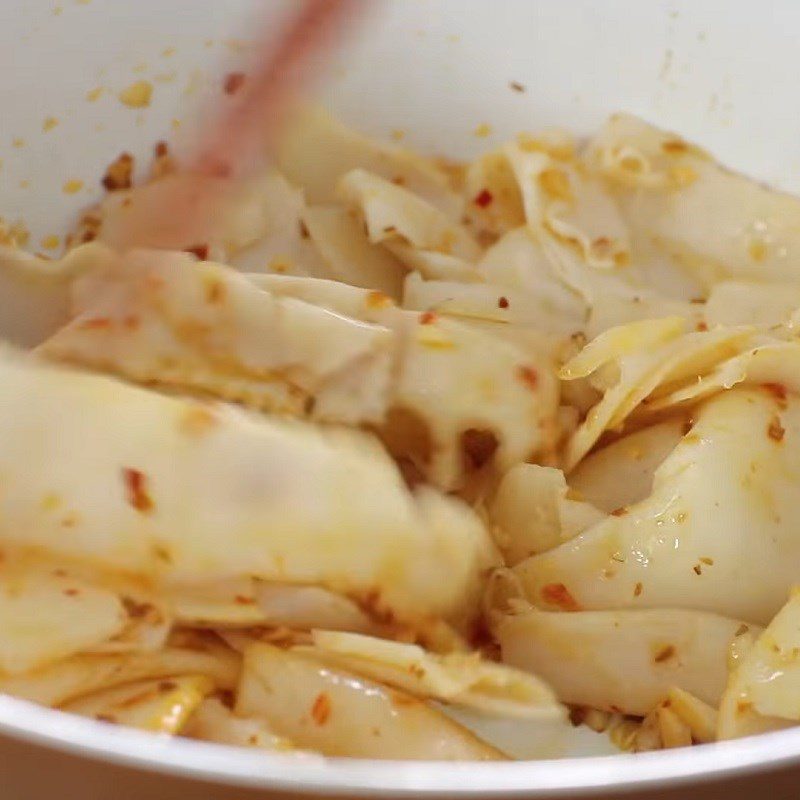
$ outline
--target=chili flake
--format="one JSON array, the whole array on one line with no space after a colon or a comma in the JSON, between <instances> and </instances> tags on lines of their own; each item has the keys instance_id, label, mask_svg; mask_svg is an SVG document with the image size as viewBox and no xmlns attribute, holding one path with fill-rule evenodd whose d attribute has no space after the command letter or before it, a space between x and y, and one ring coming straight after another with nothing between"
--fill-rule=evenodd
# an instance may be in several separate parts
<instances>
[{"instance_id":1,"label":"chili flake","mask_svg":"<svg viewBox=\"0 0 800 800\"><path fill-rule=\"evenodd\" d=\"M225 78L223 86L225 94L232 95L239 91L245 83L245 75L241 72L233 72L228 74Z\"/></svg>"},{"instance_id":2,"label":"chili flake","mask_svg":"<svg viewBox=\"0 0 800 800\"><path fill-rule=\"evenodd\" d=\"M509 303L508 299L504 296L501 296L498 300L498 307L502 309L506 309L509 307Z\"/></svg>"},{"instance_id":3,"label":"chili flake","mask_svg":"<svg viewBox=\"0 0 800 800\"><path fill-rule=\"evenodd\" d=\"M664 663L675 655L676 651L674 645L666 645L658 650L654 656L654 663Z\"/></svg>"},{"instance_id":4,"label":"chili flake","mask_svg":"<svg viewBox=\"0 0 800 800\"><path fill-rule=\"evenodd\" d=\"M485 208L492 203L494 198L492 194L489 190L484 188L478 193L474 199L474 203L481 208Z\"/></svg>"},{"instance_id":5,"label":"chili flake","mask_svg":"<svg viewBox=\"0 0 800 800\"><path fill-rule=\"evenodd\" d=\"M539 378L538 373L533 367L522 365L517 368L517 377L530 388L534 390L538 387Z\"/></svg>"},{"instance_id":6,"label":"chili flake","mask_svg":"<svg viewBox=\"0 0 800 800\"><path fill-rule=\"evenodd\" d=\"M785 430L781 424L780 418L777 415L773 417L768 426L767 431L769 438L776 442L780 442L784 439Z\"/></svg>"},{"instance_id":7,"label":"chili flake","mask_svg":"<svg viewBox=\"0 0 800 800\"><path fill-rule=\"evenodd\" d=\"M437 314L432 311L426 311L420 314L419 320L420 324L425 325L432 324L436 322L438 318Z\"/></svg>"},{"instance_id":8,"label":"chili flake","mask_svg":"<svg viewBox=\"0 0 800 800\"><path fill-rule=\"evenodd\" d=\"M185 248L183 251L196 256L199 260L204 261L208 259L209 249L208 245L204 244L198 244L200 245L195 245Z\"/></svg>"},{"instance_id":9,"label":"chili flake","mask_svg":"<svg viewBox=\"0 0 800 800\"><path fill-rule=\"evenodd\" d=\"M331 709L331 704L329 696L323 692L316 697L311 709L311 715L314 721L320 726L325 724L330 717Z\"/></svg>"},{"instance_id":10,"label":"chili flake","mask_svg":"<svg viewBox=\"0 0 800 800\"><path fill-rule=\"evenodd\" d=\"M145 475L141 471L131 468L123 468L122 473L126 491L126 499L131 506L141 513L146 514L151 512L154 507L154 503L147 490L147 480Z\"/></svg>"},{"instance_id":11,"label":"chili flake","mask_svg":"<svg viewBox=\"0 0 800 800\"><path fill-rule=\"evenodd\" d=\"M786 408L787 393L787 389L784 384L775 382L766 382L761 385L765 390L771 394L778 403L780 408Z\"/></svg>"},{"instance_id":12,"label":"chili flake","mask_svg":"<svg viewBox=\"0 0 800 800\"><path fill-rule=\"evenodd\" d=\"M544 586L541 591L541 596L544 601L551 605L556 605L564 611L573 612L581 610L580 606L563 583L552 583Z\"/></svg>"}]
</instances>

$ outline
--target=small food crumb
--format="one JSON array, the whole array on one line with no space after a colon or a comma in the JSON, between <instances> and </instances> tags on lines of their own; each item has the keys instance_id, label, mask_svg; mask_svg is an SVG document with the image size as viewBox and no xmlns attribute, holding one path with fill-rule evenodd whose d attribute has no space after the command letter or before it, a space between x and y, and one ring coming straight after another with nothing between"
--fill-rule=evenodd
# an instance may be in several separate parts
<instances>
[{"instance_id":1,"label":"small food crumb","mask_svg":"<svg viewBox=\"0 0 800 800\"><path fill-rule=\"evenodd\" d=\"M85 98L89 102L95 102L103 95L105 91L104 87L96 87L86 92Z\"/></svg>"},{"instance_id":2,"label":"small food crumb","mask_svg":"<svg viewBox=\"0 0 800 800\"><path fill-rule=\"evenodd\" d=\"M634 597L638 597L641 596L643 589L643 585L641 582L637 582L634 587L634 589L633 593Z\"/></svg>"},{"instance_id":3,"label":"small food crumb","mask_svg":"<svg viewBox=\"0 0 800 800\"><path fill-rule=\"evenodd\" d=\"M506 309L509 307L509 303L508 299L504 296L501 296L498 300L498 307L502 309Z\"/></svg>"},{"instance_id":4,"label":"small food crumb","mask_svg":"<svg viewBox=\"0 0 800 800\"><path fill-rule=\"evenodd\" d=\"M19 188L24 189L29 188L31 183L29 179L23 179L19 181Z\"/></svg>"},{"instance_id":5,"label":"small food crumb","mask_svg":"<svg viewBox=\"0 0 800 800\"><path fill-rule=\"evenodd\" d=\"M113 191L131 188L132 183L132 176L134 165L134 159L132 155L124 151L109 165L101 182L104 188L108 191Z\"/></svg>"},{"instance_id":6,"label":"small food crumb","mask_svg":"<svg viewBox=\"0 0 800 800\"><path fill-rule=\"evenodd\" d=\"M25 141L24 139L19 137L15 137L12 141L12 143L13 147L17 148L21 148L25 146Z\"/></svg>"},{"instance_id":7,"label":"small food crumb","mask_svg":"<svg viewBox=\"0 0 800 800\"><path fill-rule=\"evenodd\" d=\"M523 93L526 91L526 87L522 84L516 81L511 81L508 86L514 91L519 93Z\"/></svg>"},{"instance_id":8,"label":"small food crumb","mask_svg":"<svg viewBox=\"0 0 800 800\"><path fill-rule=\"evenodd\" d=\"M59 246L60 242L60 238L56 235L51 234L51 235L46 236L41 240L40 245L43 249L51 250L55 249Z\"/></svg>"},{"instance_id":9,"label":"small food crumb","mask_svg":"<svg viewBox=\"0 0 800 800\"><path fill-rule=\"evenodd\" d=\"M124 89L118 94L118 98L123 105L130 108L144 108L149 106L152 98L153 86L149 81L143 80L135 82Z\"/></svg>"},{"instance_id":10,"label":"small food crumb","mask_svg":"<svg viewBox=\"0 0 800 800\"><path fill-rule=\"evenodd\" d=\"M47 116L44 120L42 124L42 131L47 132L53 129L59 124L59 120L55 117L51 116Z\"/></svg>"},{"instance_id":11,"label":"small food crumb","mask_svg":"<svg viewBox=\"0 0 800 800\"><path fill-rule=\"evenodd\" d=\"M69 194L74 194L80 191L84 186L84 182L79 179L69 179L63 184L62 189L64 193Z\"/></svg>"},{"instance_id":12,"label":"small food crumb","mask_svg":"<svg viewBox=\"0 0 800 800\"><path fill-rule=\"evenodd\" d=\"M492 129L490 125L486 123L481 123L475 128L474 133L475 136L481 138L485 138L491 135Z\"/></svg>"},{"instance_id":13,"label":"small food crumb","mask_svg":"<svg viewBox=\"0 0 800 800\"><path fill-rule=\"evenodd\" d=\"M161 51L161 56L167 58L173 56L176 52L176 47L170 46Z\"/></svg>"}]
</instances>

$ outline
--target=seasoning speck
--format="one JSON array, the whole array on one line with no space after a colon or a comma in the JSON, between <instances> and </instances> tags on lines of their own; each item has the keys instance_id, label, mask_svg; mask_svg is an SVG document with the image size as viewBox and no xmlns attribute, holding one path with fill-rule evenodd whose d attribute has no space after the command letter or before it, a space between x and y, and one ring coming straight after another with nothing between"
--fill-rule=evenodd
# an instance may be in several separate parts
<instances>
[{"instance_id":1,"label":"seasoning speck","mask_svg":"<svg viewBox=\"0 0 800 800\"><path fill-rule=\"evenodd\" d=\"M69 179L64 183L62 187L62 191L67 194L74 194L80 191L84 186L84 182L79 179Z\"/></svg>"},{"instance_id":2,"label":"seasoning speck","mask_svg":"<svg viewBox=\"0 0 800 800\"><path fill-rule=\"evenodd\" d=\"M51 116L47 116L44 120L42 124L42 131L47 132L53 129L59 124L59 120L55 117Z\"/></svg>"},{"instance_id":3,"label":"seasoning speck","mask_svg":"<svg viewBox=\"0 0 800 800\"><path fill-rule=\"evenodd\" d=\"M480 123L474 130L474 136L481 138L485 138L491 135L492 129L490 125L486 123Z\"/></svg>"},{"instance_id":4,"label":"seasoning speck","mask_svg":"<svg viewBox=\"0 0 800 800\"><path fill-rule=\"evenodd\" d=\"M95 102L102 96L105 91L103 87L97 87L90 90L86 92L85 99L89 102Z\"/></svg>"},{"instance_id":5,"label":"seasoning speck","mask_svg":"<svg viewBox=\"0 0 800 800\"><path fill-rule=\"evenodd\" d=\"M144 108L149 106L152 98L153 86L149 81L143 80L135 82L124 89L118 94L118 98L123 105L130 108Z\"/></svg>"},{"instance_id":6,"label":"seasoning speck","mask_svg":"<svg viewBox=\"0 0 800 800\"><path fill-rule=\"evenodd\" d=\"M526 91L526 87L522 84L516 81L509 82L509 87L514 91L518 93L523 93Z\"/></svg>"}]
</instances>

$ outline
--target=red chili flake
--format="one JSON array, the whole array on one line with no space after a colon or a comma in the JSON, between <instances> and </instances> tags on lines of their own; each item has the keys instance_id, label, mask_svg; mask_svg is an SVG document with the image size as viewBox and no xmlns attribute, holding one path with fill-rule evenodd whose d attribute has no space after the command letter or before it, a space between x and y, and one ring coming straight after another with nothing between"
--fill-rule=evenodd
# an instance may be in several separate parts
<instances>
[{"instance_id":1,"label":"red chili flake","mask_svg":"<svg viewBox=\"0 0 800 800\"><path fill-rule=\"evenodd\" d=\"M245 81L245 75L241 72L232 72L225 77L224 84L224 92L229 95L233 95L241 89Z\"/></svg>"},{"instance_id":2,"label":"red chili flake","mask_svg":"<svg viewBox=\"0 0 800 800\"><path fill-rule=\"evenodd\" d=\"M79 595L79 590L75 588L68 588L64 590L63 589L63 594L70 597L74 597Z\"/></svg>"},{"instance_id":3,"label":"red chili flake","mask_svg":"<svg viewBox=\"0 0 800 800\"><path fill-rule=\"evenodd\" d=\"M254 605L257 601L253 598L241 595L236 595L234 599L236 604L243 605Z\"/></svg>"},{"instance_id":4,"label":"red chili flake","mask_svg":"<svg viewBox=\"0 0 800 800\"><path fill-rule=\"evenodd\" d=\"M152 499L148 493L146 485L146 477L141 471L130 468L123 468L122 473L126 491L127 500L131 506L141 513L145 514L149 513L153 510L154 504Z\"/></svg>"},{"instance_id":5,"label":"red chili flake","mask_svg":"<svg viewBox=\"0 0 800 800\"><path fill-rule=\"evenodd\" d=\"M635 585L633 593L635 597L637 597L641 595L643 590L643 585L641 582L637 582Z\"/></svg>"},{"instance_id":6,"label":"red chili flake","mask_svg":"<svg viewBox=\"0 0 800 800\"><path fill-rule=\"evenodd\" d=\"M662 663L668 660L674 656L676 652L674 645L666 645L659 650L655 655L654 658L655 663Z\"/></svg>"},{"instance_id":7,"label":"red chili flake","mask_svg":"<svg viewBox=\"0 0 800 800\"><path fill-rule=\"evenodd\" d=\"M708 326L706 322L702 321L701 321L697 323L696 328L697 331L702 332L708 331Z\"/></svg>"},{"instance_id":8,"label":"red chili flake","mask_svg":"<svg viewBox=\"0 0 800 800\"><path fill-rule=\"evenodd\" d=\"M126 315L122 321L123 327L129 330L134 330L138 327L140 322L139 318L135 315Z\"/></svg>"},{"instance_id":9,"label":"red chili flake","mask_svg":"<svg viewBox=\"0 0 800 800\"><path fill-rule=\"evenodd\" d=\"M507 309L509 306L509 302L507 298L503 296L501 296L498 300L498 307L502 309Z\"/></svg>"},{"instance_id":10,"label":"red chili flake","mask_svg":"<svg viewBox=\"0 0 800 800\"><path fill-rule=\"evenodd\" d=\"M628 509L625 507L619 507L609 512L614 516L620 517L625 515L628 513Z\"/></svg>"},{"instance_id":11,"label":"red chili flake","mask_svg":"<svg viewBox=\"0 0 800 800\"><path fill-rule=\"evenodd\" d=\"M544 586L541 591L541 596L544 601L551 605L556 605L564 611L573 612L581 610L580 606L563 583L552 583Z\"/></svg>"},{"instance_id":12,"label":"red chili flake","mask_svg":"<svg viewBox=\"0 0 800 800\"><path fill-rule=\"evenodd\" d=\"M787 389L785 385L777 382L767 382L762 384L763 388L773 396L781 408L786 408L787 393Z\"/></svg>"},{"instance_id":13,"label":"red chili flake","mask_svg":"<svg viewBox=\"0 0 800 800\"><path fill-rule=\"evenodd\" d=\"M532 367L523 365L517 368L517 377L530 388L534 390L537 389L539 380L538 372Z\"/></svg>"},{"instance_id":14,"label":"red chili flake","mask_svg":"<svg viewBox=\"0 0 800 800\"><path fill-rule=\"evenodd\" d=\"M207 260L209 250L208 245L200 244L201 245L196 245L185 248L184 252L195 255L199 260L203 261Z\"/></svg>"},{"instance_id":15,"label":"red chili flake","mask_svg":"<svg viewBox=\"0 0 800 800\"><path fill-rule=\"evenodd\" d=\"M392 178L391 181L394 184L400 186L405 186L406 182L405 177L398 175Z\"/></svg>"},{"instance_id":16,"label":"red chili flake","mask_svg":"<svg viewBox=\"0 0 800 800\"><path fill-rule=\"evenodd\" d=\"M325 724L330 717L331 709L331 704L329 696L323 692L316 697L311 709L311 715L314 721L320 726Z\"/></svg>"},{"instance_id":17,"label":"red chili flake","mask_svg":"<svg viewBox=\"0 0 800 800\"><path fill-rule=\"evenodd\" d=\"M482 189L474 199L474 203L478 206L482 208L486 207L492 203L494 198L491 192L487 189Z\"/></svg>"},{"instance_id":18,"label":"red chili flake","mask_svg":"<svg viewBox=\"0 0 800 800\"><path fill-rule=\"evenodd\" d=\"M780 442L784 439L785 430L781 424L780 418L776 415L770 422L767 429L767 433L770 439L776 442Z\"/></svg>"},{"instance_id":19,"label":"red chili flake","mask_svg":"<svg viewBox=\"0 0 800 800\"><path fill-rule=\"evenodd\" d=\"M420 314L419 320L420 324L426 325L435 323L437 321L438 317L436 313L432 311L426 311Z\"/></svg>"},{"instance_id":20,"label":"red chili flake","mask_svg":"<svg viewBox=\"0 0 800 800\"><path fill-rule=\"evenodd\" d=\"M158 141L154 147L154 151L155 157L160 158L165 158L168 154L168 146L167 142L163 141Z\"/></svg>"}]
</instances>

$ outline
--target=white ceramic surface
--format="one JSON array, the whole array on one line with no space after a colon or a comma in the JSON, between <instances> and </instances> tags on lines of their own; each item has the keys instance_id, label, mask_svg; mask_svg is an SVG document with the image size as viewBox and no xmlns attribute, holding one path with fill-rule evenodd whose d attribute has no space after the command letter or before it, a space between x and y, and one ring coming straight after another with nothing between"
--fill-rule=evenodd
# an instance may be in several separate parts
<instances>
[{"instance_id":1,"label":"white ceramic surface","mask_svg":"<svg viewBox=\"0 0 800 800\"><path fill-rule=\"evenodd\" d=\"M771 0L758 6L738 0L378 0L356 43L332 70L320 97L342 118L377 136L403 129L409 145L450 155L469 155L519 131L557 124L588 134L611 110L629 110L700 142L730 166L787 189L800 191L800 88L796 39L800 10L798 0ZM155 141L166 138L185 145L211 94L221 92L222 75L247 63L247 35L265 10L276 29L292 0L31 0L16 3L0 1L0 45L5 69L0 72L0 217L28 223L36 250L48 234L63 234L80 209L99 195L102 169L124 149L144 159ZM0 780L16 781L0 794L11 799L42 797L42 781L59 775L59 791L75 780L87 800L115 787L116 798L152 795L153 778L140 770L158 771L161 797L218 796L198 779L277 791L402 794L410 792L550 795L592 791L614 796L623 788L639 791L706 780L706 791L729 791L724 785L761 794L741 774L800 764L800 731L692 750L632 757L589 758L496 765L433 765L330 761L292 762L183 742L171 742L104 727L0 698ZM137 80L151 81L154 91L151 107L135 111L118 102L118 91ZM61 186L72 178L86 183L81 193L65 195ZM101 769L108 782L87 796L86 787ZM780 780L770 777L771 798L795 796L780 794ZM488 139L473 135L481 122L493 128ZM525 85L525 93L510 90L511 80ZM785 786L792 787L797 776L787 773ZM102 90L93 102L86 97L94 88ZM58 123L45 131L48 116ZM233 800L232 789L219 794Z\"/></svg>"}]
</instances>

